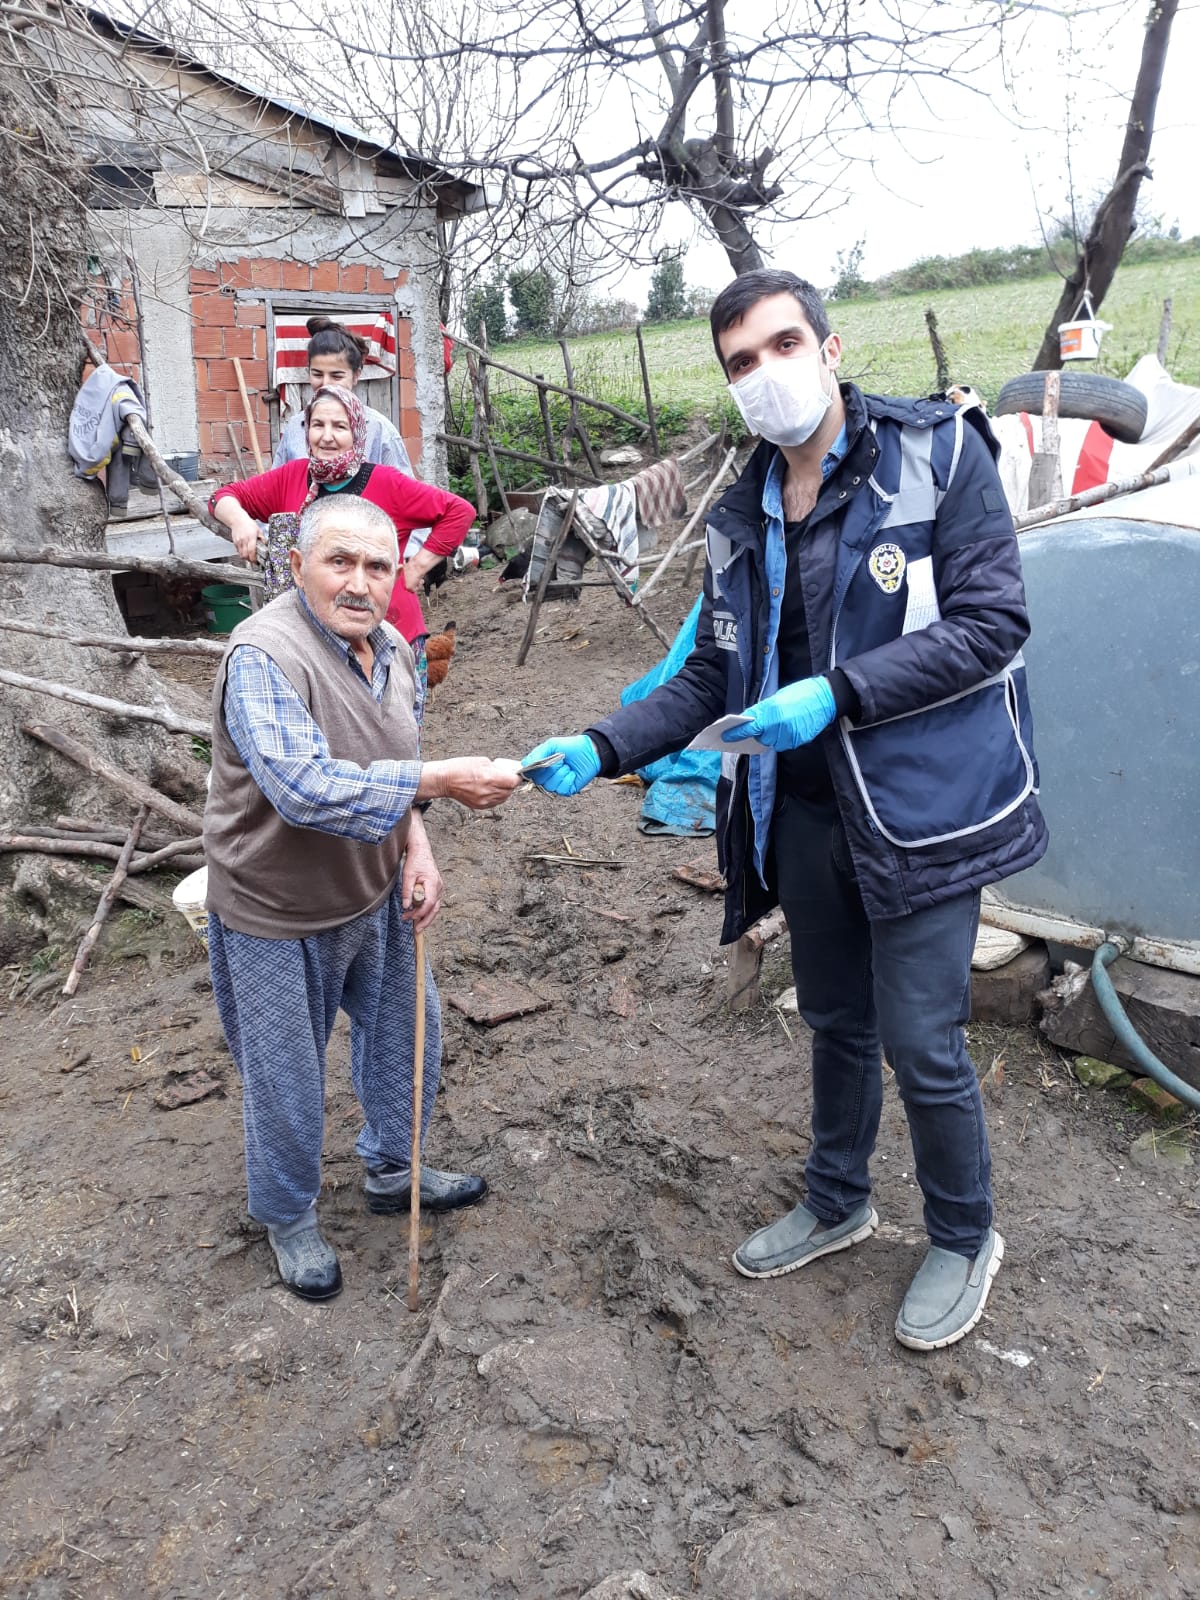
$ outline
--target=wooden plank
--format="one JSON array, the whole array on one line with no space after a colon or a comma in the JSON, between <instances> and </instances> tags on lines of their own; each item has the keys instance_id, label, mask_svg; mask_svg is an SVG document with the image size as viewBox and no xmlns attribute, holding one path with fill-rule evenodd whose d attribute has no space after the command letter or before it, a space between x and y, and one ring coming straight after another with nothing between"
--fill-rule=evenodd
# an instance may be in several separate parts
<instances>
[{"instance_id":1,"label":"wooden plank","mask_svg":"<svg viewBox=\"0 0 1200 1600\"><path fill-rule=\"evenodd\" d=\"M1149 1047L1179 1078L1200 1089L1200 978L1150 966L1122 957L1107 969L1117 997L1136 1031ZM1060 976L1043 996L1042 1033L1060 1048L1131 1069L1140 1075L1144 1069L1117 1040L1102 1012L1089 976L1085 972Z\"/></svg>"},{"instance_id":2,"label":"wooden plank","mask_svg":"<svg viewBox=\"0 0 1200 1600\"><path fill-rule=\"evenodd\" d=\"M481 979L474 983L469 993L452 992L444 994L445 1002L473 1021L487 1027L549 1009L550 1003L522 985L510 980Z\"/></svg>"}]
</instances>

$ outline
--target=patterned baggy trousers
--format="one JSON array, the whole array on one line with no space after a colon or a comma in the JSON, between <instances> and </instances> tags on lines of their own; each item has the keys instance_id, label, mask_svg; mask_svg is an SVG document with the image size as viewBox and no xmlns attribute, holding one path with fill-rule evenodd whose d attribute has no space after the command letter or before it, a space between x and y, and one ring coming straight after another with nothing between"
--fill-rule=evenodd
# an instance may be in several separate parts
<instances>
[{"instance_id":1,"label":"patterned baggy trousers","mask_svg":"<svg viewBox=\"0 0 1200 1600\"><path fill-rule=\"evenodd\" d=\"M292 940L265 939L228 929L210 912L208 929L214 1000L243 1086L245 1150L250 1215L264 1224L277 1225L296 1220L315 1204L319 1191L323 1135L326 1047L340 1007L351 1020L351 1080L366 1119L355 1146L367 1166L409 1165L411 1146L415 1007L415 942L411 924L403 920L399 881L388 899L373 912L309 937ZM437 994L427 970L422 1119L423 1140L438 1088L441 1054L441 1013Z\"/></svg>"}]
</instances>

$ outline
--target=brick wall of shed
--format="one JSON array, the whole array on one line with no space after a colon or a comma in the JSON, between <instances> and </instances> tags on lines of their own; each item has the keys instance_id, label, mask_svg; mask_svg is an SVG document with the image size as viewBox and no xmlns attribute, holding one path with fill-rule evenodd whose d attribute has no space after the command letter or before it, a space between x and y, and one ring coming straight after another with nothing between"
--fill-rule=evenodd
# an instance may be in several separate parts
<instances>
[{"instance_id":1,"label":"brick wall of shed","mask_svg":"<svg viewBox=\"0 0 1200 1600\"><path fill-rule=\"evenodd\" d=\"M119 291L98 287L91 290L84 297L81 308L81 323L88 338L104 355L109 364L142 386L141 354L137 329L137 311L130 280L125 278ZM82 379L86 379L93 369L90 361L84 365Z\"/></svg>"},{"instance_id":2,"label":"brick wall of shed","mask_svg":"<svg viewBox=\"0 0 1200 1600\"><path fill-rule=\"evenodd\" d=\"M201 472L227 480L237 475L237 458L228 438L231 424L249 472L256 470L244 409L232 358L240 358L264 466L269 467L272 452L269 413L262 397L270 391L265 303L237 298L238 290L282 291L291 294L372 294L390 300L408 276L389 277L378 267L322 261L313 267L290 260L245 257L207 269L192 269L190 281ZM413 461L420 459L422 447L421 423L416 404L415 362L408 319L396 319L400 430Z\"/></svg>"}]
</instances>

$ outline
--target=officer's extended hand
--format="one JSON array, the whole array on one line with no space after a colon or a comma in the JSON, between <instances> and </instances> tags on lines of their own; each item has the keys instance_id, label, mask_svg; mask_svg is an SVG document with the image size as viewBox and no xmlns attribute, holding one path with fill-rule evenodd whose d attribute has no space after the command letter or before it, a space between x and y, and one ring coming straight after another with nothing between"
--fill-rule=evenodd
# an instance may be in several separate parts
<instances>
[{"instance_id":1,"label":"officer's extended hand","mask_svg":"<svg viewBox=\"0 0 1200 1600\"><path fill-rule=\"evenodd\" d=\"M527 774L529 780L539 787L557 795L567 797L576 795L600 774L600 759L592 740L584 735L552 738L540 744L526 755L523 764L528 764L559 753L562 760Z\"/></svg>"},{"instance_id":2,"label":"officer's extended hand","mask_svg":"<svg viewBox=\"0 0 1200 1600\"><path fill-rule=\"evenodd\" d=\"M792 750L813 740L835 720L836 706L832 688L825 677L812 677L789 685L747 709L748 720L723 733L722 741L735 744L752 736L776 751Z\"/></svg>"}]
</instances>

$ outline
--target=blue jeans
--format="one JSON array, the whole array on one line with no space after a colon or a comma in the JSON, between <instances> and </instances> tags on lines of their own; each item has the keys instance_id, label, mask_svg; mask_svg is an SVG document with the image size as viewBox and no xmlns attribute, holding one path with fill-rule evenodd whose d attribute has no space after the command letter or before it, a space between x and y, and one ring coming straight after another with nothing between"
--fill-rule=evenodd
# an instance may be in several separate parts
<instances>
[{"instance_id":1,"label":"blue jeans","mask_svg":"<svg viewBox=\"0 0 1200 1600\"><path fill-rule=\"evenodd\" d=\"M894 1072L909 1124L927 1231L933 1245L971 1257L979 1252L992 1221L990 1153L977 1074L965 1048L963 1029L970 1012L970 964L979 917L979 893L964 894L900 918L872 922L863 908L843 828L832 807L784 795L776 804L773 837L780 903L788 923L800 1014L813 1031L813 1141L806 1167L808 1207L826 1224L840 1221L870 1196L869 1159L874 1149L882 1106L881 1050Z\"/></svg>"}]
</instances>

